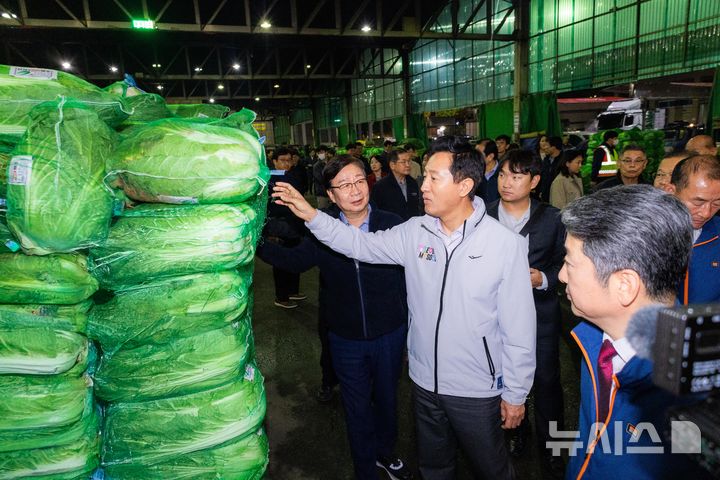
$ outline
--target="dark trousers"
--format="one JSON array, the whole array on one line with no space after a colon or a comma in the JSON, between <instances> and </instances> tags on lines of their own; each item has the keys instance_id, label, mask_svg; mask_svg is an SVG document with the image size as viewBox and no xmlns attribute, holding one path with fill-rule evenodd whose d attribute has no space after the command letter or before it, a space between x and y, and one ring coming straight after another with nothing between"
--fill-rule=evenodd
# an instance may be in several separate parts
<instances>
[{"instance_id":1,"label":"dark trousers","mask_svg":"<svg viewBox=\"0 0 720 480\"><path fill-rule=\"evenodd\" d=\"M299 286L300 274L290 272L273 266L273 276L275 287L275 295L277 301L288 301L291 294L295 294L299 292Z\"/></svg>"},{"instance_id":2,"label":"dark trousers","mask_svg":"<svg viewBox=\"0 0 720 480\"><path fill-rule=\"evenodd\" d=\"M476 478L491 480L503 480L515 478L501 426L500 407L501 397L479 398L469 398L435 394L414 384L414 400L418 442L419 469L424 480L454 480L456 476L456 455L458 446L462 449Z\"/></svg>"},{"instance_id":3,"label":"dark trousers","mask_svg":"<svg viewBox=\"0 0 720 480\"><path fill-rule=\"evenodd\" d=\"M533 385L535 428L539 451L551 454L551 450L546 450L546 442L552 441L549 431L549 425L552 420L558 422L557 429L564 430L564 410L563 393L560 378L559 341L560 330L558 321L557 324L538 325L538 329L536 353L536 368Z\"/></svg>"},{"instance_id":4,"label":"dark trousers","mask_svg":"<svg viewBox=\"0 0 720 480\"><path fill-rule=\"evenodd\" d=\"M329 340L329 330L327 324L321 319L319 319L318 326L318 333L321 344L321 348L320 363L322 375L322 387L333 387L339 383L333 366Z\"/></svg>"},{"instance_id":5,"label":"dark trousers","mask_svg":"<svg viewBox=\"0 0 720 480\"><path fill-rule=\"evenodd\" d=\"M329 337L333 364L339 381L346 418L348 436L354 467L356 480L378 480L376 459L381 456L393 456L397 435L397 387L402 367L403 352L406 339L406 327L403 326L392 332L371 340L349 340L338 336L330 332Z\"/></svg>"}]
</instances>

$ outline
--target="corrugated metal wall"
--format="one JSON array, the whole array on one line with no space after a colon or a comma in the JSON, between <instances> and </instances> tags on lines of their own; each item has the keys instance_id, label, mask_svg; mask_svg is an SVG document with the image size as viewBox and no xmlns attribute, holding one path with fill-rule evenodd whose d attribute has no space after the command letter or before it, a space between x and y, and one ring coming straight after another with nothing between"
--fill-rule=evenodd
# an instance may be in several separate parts
<instances>
[{"instance_id":1,"label":"corrugated metal wall","mask_svg":"<svg viewBox=\"0 0 720 480\"><path fill-rule=\"evenodd\" d=\"M555 90L560 92L599 87L713 67L720 62L720 0L579 0L532 0L531 5L530 50L530 69L529 88L532 93Z\"/></svg>"}]
</instances>

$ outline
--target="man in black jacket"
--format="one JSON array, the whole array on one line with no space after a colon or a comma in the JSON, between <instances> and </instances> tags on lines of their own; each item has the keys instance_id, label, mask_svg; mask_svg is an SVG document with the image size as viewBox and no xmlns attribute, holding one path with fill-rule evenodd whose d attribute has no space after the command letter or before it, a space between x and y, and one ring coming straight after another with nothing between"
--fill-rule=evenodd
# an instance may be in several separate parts
<instances>
[{"instance_id":1,"label":"man in black jacket","mask_svg":"<svg viewBox=\"0 0 720 480\"><path fill-rule=\"evenodd\" d=\"M333 367L339 381L345 410L349 441L357 479L377 479L376 464L398 479L412 478L409 470L394 453L397 435L396 390L402 366L403 351L406 339L408 313L403 269L396 266L367 264L351 260L323 245L315 239L306 237L297 247L289 249L267 242L258 249L259 258L273 265L281 265L290 271L301 272L318 265L320 271L319 328L324 351L328 346L331 356L324 352L323 370ZM323 173L328 195L336 206L326 211L348 224L369 232L388 229L403 222L398 216L369 206L369 191L362 161L344 154L328 164Z\"/></svg>"},{"instance_id":2,"label":"man in black jacket","mask_svg":"<svg viewBox=\"0 0 720 480\"><path fill-rule=\"evenodd\" d=\"M373 205L380 209L394 213L399 216L405 221L414 216L422 215L420 204L421 197L418 184L410 175L410 154L403 149L398 149L389 153L389 166L392 174L385 177L377 182L373 187L371 199Z\"/></svg>"},{"instance_id":3,"label":"man in black jacket","mask_svg":"<svg viewBox=\"0 0 720 480\"><path fill-rule=\"evenodd\" d=\"M564 245L565 231L560 219L559 210L549 205L530 198L530 193L540 181L541 163L530 151L515 150L510 152L506 160L501 163L498 184L501 199L488 206L487 214L501 221L503 225L528 239L529 246L528 255L530 273L537 318L537 346L536 350L537 366L533 383L535 428L544 471L551 478L562 478L564 469L561 458L552 456L551 451L546 449L546 442L551 440L549 426L551 421L557 422L559 431L563 429L563 398L560 380L559 345L561 313L556 288L565 253ZM526 419L513 434L510 447L512 455L520 455L524 449L529 428Z\"/></svg>"}]
</instances>

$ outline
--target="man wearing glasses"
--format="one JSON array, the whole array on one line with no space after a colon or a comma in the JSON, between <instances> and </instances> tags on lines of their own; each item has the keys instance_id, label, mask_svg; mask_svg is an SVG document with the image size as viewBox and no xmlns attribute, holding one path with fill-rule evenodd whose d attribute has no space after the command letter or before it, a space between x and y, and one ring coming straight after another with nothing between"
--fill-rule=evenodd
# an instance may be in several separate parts
<instances>
[{"instance_id":1,"label":"man wearing glasses","mask_svg":"<svg viewBox=\"0 0 720 480\"><path fill-rule=\"evenodd\" d=\"M371 194L372 204L378 208L395 214L406 220L412 217L421 215L419 187L416 181L411 175L411 154L402 148L388 153L389 166L392 173L377 182L373 187Z\"/></svg>"},{"instance_id":2,"label":"man wearing glasses","mask_svg":"<svg viewBox=\"0 0 720 480\"><path fill-rule=\"evenodd\" d=\"M667 154L665 156L661 161L654 176L653 187L660 189L666 189L668 184L670 184L672 172L677 164L681 161L693 155L691 152L685 151L675 152Z\"/></svg>"},{"instance_id":3,"label":"man wearing glasses","mask_svg":"<svg viewBox=\"0 0 720 480\"><path fill-rule=\"evenodd\" d=\"M629 145L623 151L620 159L618 163L618 171L615 177L606 180L598 184L594 190L597 191L622 185L647 184L649 183L641 176L647 164L647 158L645 150L641 147L637 145Z\"/></svg>"}]
</instances>

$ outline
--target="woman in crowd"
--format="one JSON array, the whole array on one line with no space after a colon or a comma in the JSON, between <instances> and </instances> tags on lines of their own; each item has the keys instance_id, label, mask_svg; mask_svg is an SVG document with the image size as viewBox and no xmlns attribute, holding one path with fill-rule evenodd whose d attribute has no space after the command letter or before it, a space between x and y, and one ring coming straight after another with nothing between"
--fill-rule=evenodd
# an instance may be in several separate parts
<instances>
[{"instance_id":1,"label":"woman in crowd","mask_svg":"<svg viewBox=\"0 0 720 480\"><path fill-rule=\"evenodd\" d=\"M376 156L372 156L370 163L370 168L372 172L368 175L367 180L369 189L373 189L372 188L376 182L388 174L384 171L382 162Z\"/></svg>"},{"instance_id":2,"label":"woman in crowd","mask_svg":"<svg viewBox=\"0 0 720 480\"><path fill-rule=\"evenodd\" d=\"M583 196L583 187L582 180L579 174L583 159L583 153L577 150L569 150L562 153L563 157L559 166L559 174L552 183L550 191L550 203L555 207L561 209L577 198Z\"/></svg>"}]
</instances>

